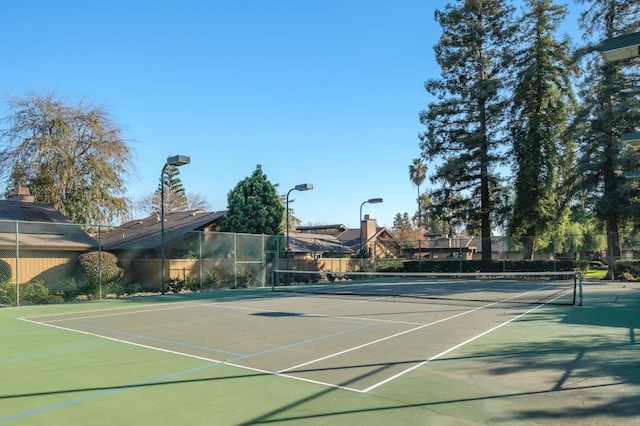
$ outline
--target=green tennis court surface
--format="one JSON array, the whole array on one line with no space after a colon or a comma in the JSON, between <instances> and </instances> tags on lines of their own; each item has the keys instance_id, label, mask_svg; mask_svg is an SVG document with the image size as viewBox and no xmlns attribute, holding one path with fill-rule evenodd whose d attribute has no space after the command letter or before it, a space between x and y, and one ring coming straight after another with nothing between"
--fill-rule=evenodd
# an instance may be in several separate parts
<instances>
[{"instance_id":1,"label":"green tennis court surface","mask_svg":"<svg viewBox=\"0 0 640 426\"><path fill-rule=\"evenodd\" d=\"M0 309L0 422L11 424L521 424L626 424L640 421L640 355L634 331L640 327L640 283L585 283L584 306L523 305L510 303L375 296L363 297L247 291L124 299L66 305L33 306Z\"/></svg>"}]
</instances>

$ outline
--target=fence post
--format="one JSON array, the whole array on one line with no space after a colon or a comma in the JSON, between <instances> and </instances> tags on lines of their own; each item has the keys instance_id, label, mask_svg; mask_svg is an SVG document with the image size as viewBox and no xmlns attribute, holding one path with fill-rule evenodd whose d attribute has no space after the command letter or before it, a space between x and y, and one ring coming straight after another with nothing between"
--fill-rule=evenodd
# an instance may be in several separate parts
<instances>
[{"instance_id":1,"label":"fence post","mask_svg":"<svg viewBox=\"0 0 640 426\"><path fill-rule=\"evenodd\" d=\"M554 268L554 272L557 272L557 250L556 245L555 236L552 235L552 244Z\"/></svg>"},{"instance_id":2,"label":"fence post","mask_svg":"<svg viewBox=\"0 0 640 426\"><path fill-rule=\"evenodd\" d=\"M19 274L19 221L15 220L15 242L16 266L15 270L16 280L16 306L20 306L20 297Z\"/></svg>"},{"instance_id":3,"label":"fence post","mask_svg":"<svg viewBox=\"0 0 640 426\"><path fill-rule=\"evenodd\" d=\"M99 295L99 300L102 300L102 258L101 237L101 225L98 225L98 273Z\"/></svg>"},{"instance_id":4,"label":"fence post","mask_svg":"<svg viewBox=\"0 0 640 426\"><path fill-rule=\"evenodd\" d=\"M609 231L608 234L609 257L609 275L612 282L615 278L614 269L614 236L613 231Z\"/></svg>"},{"instance_id":5,"label":"fence post","mask_svg":"<svg viewBox=\"0 0 640 426\"><path fill-rule=\"evenodd\" d=\"M203 284L203 262L202 249L203 231L198 231L199 241L199 275L200 287L200 291L202 294Z\"/></svg>"},{"instance_id":6,"label":"fence post","mask_svg":"<svg viewBox=\"0 0 640 426\"><path fill-rule=\"evenodd\" d=\"M234 287L232 288L236 289L237 287L237 233L233 233L234 237L233 241L234 247L233 251L234 255Z\"/></svg>"}]
</instances>

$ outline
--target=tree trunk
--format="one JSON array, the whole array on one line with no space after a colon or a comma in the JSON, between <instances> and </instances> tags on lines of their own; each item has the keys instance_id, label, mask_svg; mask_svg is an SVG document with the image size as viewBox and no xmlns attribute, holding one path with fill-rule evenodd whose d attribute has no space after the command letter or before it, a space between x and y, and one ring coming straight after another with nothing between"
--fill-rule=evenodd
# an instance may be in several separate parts
<instances>
[{"instance_id":1,"label":"tree trunk","mask_svg":"<svg viewBox=\"0 0 640 426\"><path fill-rule=\"evenodd\" d=\"M523 245L523 260L534 260L534 251L536 236L536 227L531 227L527 229L527 233L524 238Z\"/></svg>"}]
</instances>

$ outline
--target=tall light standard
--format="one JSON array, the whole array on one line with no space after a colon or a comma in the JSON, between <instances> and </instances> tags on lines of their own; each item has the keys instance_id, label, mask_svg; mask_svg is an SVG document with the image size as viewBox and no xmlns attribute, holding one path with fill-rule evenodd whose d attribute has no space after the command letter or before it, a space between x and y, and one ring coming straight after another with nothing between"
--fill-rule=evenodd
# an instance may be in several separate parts
<instances>
[{"instance_id":1,"label":"tall light standard","mask_svg":"<svg viewBox=\"0 0 640 426\"><path fill-rule=\"evenodd\" d=\"M360 207L360 223L359 221L360 227L360 257L362 258L363 241L362 238L362 207L366 204L368 203L373 204L382 203L384 199L380 198L372 198L363 202Z\"/></svg>"},{"instance_id":2,"label":"tall light standard","mask_svg":"<svg viewBox=\"0 0 640 426\"><path fill-rule=\"evenodd\" d=\"M293 190L300 191L305 191L313 189L313 185L308 183L307 183L297 185L293 188L288 191L286 197L286 221L285 225L286 229L286 269L289 270L289 260L290 256L289 243L289 195Z\"/></svg>"},{"instance_id":3,"label":"tall light standard","mask_svg":"<svg viewBox=\"0 0 640 426\"><path fill-rule=\"evenodd\" d=\"M177 155L177 156L168 157L167 160L162 169L160 180L161 180L161 293L165 294L165 244L164 209L164 197L165 187L164 176L167 166L181 166L190 163L190 156Z\"/></svg>"},{"instance_id":4,"label":"tall light standard","mask_svg":"<svg viewBox=\"0 0 640 426\"><path fill-rule=\"evenodd\" d=\"M602 45L604 63L613 62L640 56L640 32L626 34L603 40ZM609 246L609 276L612 281L614 278L614 236L613 232L608 232ZM629 133L621 135L622 142L627 144L636 145L640 140L640 133ZM640 177L640 171L631 171L626 173L625 177L633 179ZM580 300L579 305L582 306L582 288L580 288Z\"/></svg>"}]
</instances>

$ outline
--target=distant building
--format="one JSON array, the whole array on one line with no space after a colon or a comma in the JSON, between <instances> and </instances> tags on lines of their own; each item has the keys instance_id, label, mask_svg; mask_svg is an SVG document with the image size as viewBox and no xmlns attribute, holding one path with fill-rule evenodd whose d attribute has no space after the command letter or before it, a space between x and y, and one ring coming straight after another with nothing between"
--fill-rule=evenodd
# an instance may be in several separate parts
<instances>
[{"instance_id":1,"label":"distant building","mask_svg":"<svg viewBox=\"0 0 640 426\"><path fill-rule=\"evenodd\" d=\"M13 196L8 200L0 200L0 280L24 283L34 280L49 282L72 275L75 262L80 254L97 249L98 243L80 225L74 224L50 204L35 203L27 188L17 187Z\"/></svg>"}]
</instances>

